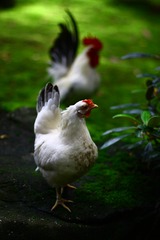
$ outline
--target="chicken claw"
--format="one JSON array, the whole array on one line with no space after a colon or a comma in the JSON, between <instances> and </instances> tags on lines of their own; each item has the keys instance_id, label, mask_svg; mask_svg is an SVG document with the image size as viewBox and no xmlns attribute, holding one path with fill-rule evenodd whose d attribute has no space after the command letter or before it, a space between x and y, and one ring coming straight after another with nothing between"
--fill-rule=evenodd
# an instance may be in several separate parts
<instances>
[{"instance_id":1,"label":"chicken claw","mask_svg":"<svg viewBox=\"0 0 160 240\"><path fill-rule=\"evenodd\" d=\"M66 206L65 202L74 202L71 200L69 200L61 198L62 199L57 199L55 203L51 209L52 212L58 205L61 205L62 206L70 212L71 212L70 208Z\"/></svg>"},{"instance_id":2,"label":"chicken claw","mask_svg":"<svg viewBox=\"0 0 160 240\"><path fill-rule=\"evenodd\" d=\"M59 187L61 188L56 188L56 197L57 199L55 203L51 209L52 212L58 205L61 205L62 206L70 212L71 212L70 208L66 206L66 204L64 203L69 202L74 202L71 200L69 200L62 198L61 194L63 193L63 188ZM72 187L74 187L73 185Z\"/></svg>"}]
</instances>

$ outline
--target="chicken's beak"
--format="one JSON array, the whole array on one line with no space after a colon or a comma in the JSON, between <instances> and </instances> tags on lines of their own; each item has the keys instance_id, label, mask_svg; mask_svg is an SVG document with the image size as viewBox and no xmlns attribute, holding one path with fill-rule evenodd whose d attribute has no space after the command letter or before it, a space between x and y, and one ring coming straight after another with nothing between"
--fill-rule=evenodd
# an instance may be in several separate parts
<instances>
[{"instance_id":1,"label":"chicken's beak","mask_svg":"<svg viewBox=\"0 0 160 240\"><path fill-rule=\"evenodd\" d=\"M95 108L99 107L98 106L97 104L93 104L92 109Z\"/></svg>"}]
</instances>

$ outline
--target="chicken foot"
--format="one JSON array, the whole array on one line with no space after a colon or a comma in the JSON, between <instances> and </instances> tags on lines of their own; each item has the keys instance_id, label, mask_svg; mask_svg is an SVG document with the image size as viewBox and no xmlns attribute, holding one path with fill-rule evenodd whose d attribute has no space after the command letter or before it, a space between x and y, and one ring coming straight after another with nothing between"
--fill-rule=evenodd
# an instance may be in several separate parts
<instances>
[{"instance_id":1,"label":"chicken foot","mask_svg":"<svg viewBox=\"0 0 160 240\"><path fill-rule=\"evenodd\" d=\"M63 188L61 187L57 187L56 190L56 201L52 208L51 209L52 212L58 205L61 205L62 206L70 212L71 212L70 208L68 206L67 207L65 203L68 202L74 202L72 200L68 200L61 197L63 196L61 196L63 192Z\"/></svg>"}]
</instances>

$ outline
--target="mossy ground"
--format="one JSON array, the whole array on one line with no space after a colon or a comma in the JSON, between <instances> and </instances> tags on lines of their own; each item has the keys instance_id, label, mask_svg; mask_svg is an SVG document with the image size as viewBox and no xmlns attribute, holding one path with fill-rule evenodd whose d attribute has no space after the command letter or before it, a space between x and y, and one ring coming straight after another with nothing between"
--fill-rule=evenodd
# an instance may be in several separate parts
<instances>
[{"instance_id":1,"label":"mossy ground","mask_svg":"<svg viewBox=\"0 0 160 240\"><path fill-rule=\"evenodd\" d=\"M57 24L65 19L66 16L64 11L67 7L73 13L78 23L81 38L88 34L96 35L102 40L104 47L101 54L100 64L97 70L100 72L102 81L100 89L93 97L94 101L99 105L99 109L95 110L87 121L88 127L95 142L100 144L106 139L101 135L105 131L120 124L117 120L113 120L112 117L115 113L110 110L111 106L124 103L144 101L144 97L143 92L136 94L131 94L132 90L144 88L146 83L141 79L137 79L135 75L141 73L155 73L158 62L149 59L141 60L132 60L124 61L120 60L121 56L131 52L144 52L158 54L159 38L159 26L160 22L159 15L151 9L144 6L124 5L110 0L104 1L84 1L80 0L76 1L53 1L49 0L43 1L23 1L17 0L17 5L14 9L1 10L0 21L0 42L1 46L0 59L1 89L0 93L1 107L10 111L22 106L35 107L38 92L45 84L48 80L46 70L48 60L49 62L48 50L54 38L56 37L59 30ZM143 203L146 198L150 197L151 202L152 198L145 186L154 184L155 179L151 179L138 168L141 167L141 159L137 159L127 153L123 152L119 149L111 153L105 150L99 150L99 157L95 165L87 176L88 180L80 187L76 194L76 198L84 196L89 201L93 199L113 207L131 207L135 205ZM82 45L79 50L81 51Z\"/></svg>"},{"instance_id":2,"label":"mossy ground","mask_svg":"<svg viewBox=\"0 0 160 240\"><path fill-rule=\"evenodd\" d=\"M157 202L159 198L159 194L158 187L159 178L158 174L154 174L150 169L146 167L146 163L142 163L141 159L137 159L135 156L131 156L129 152L125 152L121 151L113 154L115 155L106 154L106 152L104 151L100 153L100 157L97 162L88 175L86 179L84 177L84 185L82 181L81 187L77 193L77 197L82 196L88 201L92 202L95 201L102 205L107 206L112 209L126 209L145 206L153 205Z\"/></svg>"}]
</instances>

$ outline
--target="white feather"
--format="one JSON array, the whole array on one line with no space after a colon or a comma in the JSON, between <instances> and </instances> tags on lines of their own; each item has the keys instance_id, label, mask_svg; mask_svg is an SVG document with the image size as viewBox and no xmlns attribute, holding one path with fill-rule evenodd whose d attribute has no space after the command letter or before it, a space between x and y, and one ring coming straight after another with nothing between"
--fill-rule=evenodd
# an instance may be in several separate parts
<instances>
[{"instance_id":1,"label":"white feather","mask_svg":"<svg viewBox=\"0 0 160 240\"><path fill-rule=\"evenodd\" d=\"M49 73L53 80L54 84L57 84L58 87L60 92L61 100L65 99L66 97L69 93L72 88L72 94L77 93L92 93L99 87L100 81L100 77L95 68L92 68L89 63L89 59L86 53L91 47L92 46L88 46L80 55L79 54L73 63L71 67L66 74L66 69L63 65L57 64L51 66L53 67L49 69ZM60 68L61 70L61 77L57 77L58 75L60 76ZM63 77L63 73L64 71L65 75ZM56 70L59 68L59 71Z\"/></svg>"},{"instance_id":2,"label":"white feather","mask_svg":"<svg viewBox=\"0 0 160 240\"><path fill-rule=\"evenodd\" d=\"M80 101L74 105L72 105L68 108L66 110L62 111L57 107L51 105L50 99L39 113L35 122L34 129L36 137L35 140L35 147L34 156L36 164L42 174L47 181L52 187L63 186L74 181L78 178L85 174L88 170L94 163L98 153L97 148L95 144L92 140L89 132L86 126L84 118L78 117L77 110L86 103Z\"/></svg>"}]
</instances>

